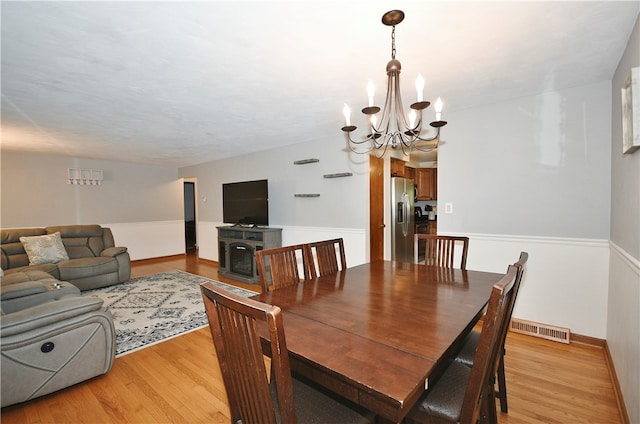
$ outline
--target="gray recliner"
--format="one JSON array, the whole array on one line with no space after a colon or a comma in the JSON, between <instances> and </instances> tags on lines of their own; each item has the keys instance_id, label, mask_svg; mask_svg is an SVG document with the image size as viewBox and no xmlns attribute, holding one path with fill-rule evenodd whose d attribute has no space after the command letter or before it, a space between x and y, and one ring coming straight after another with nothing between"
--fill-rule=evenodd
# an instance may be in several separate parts
<instances>
[{"instance_id":1,"label":"gray recliner","mask_svg":"<svg viewBox=\"0 0 640 424\"><path fill-rule=\"evenodd\" d=\"M38 280L32 279L2 287L0 331L1 405L3 407L42 396L105 373L111 369L115 356L116 346L115 331L111 313L103 307L103 301L93 297L81 297L78 289L71 284L50 278Z\"/></svg>"}]
</instances>

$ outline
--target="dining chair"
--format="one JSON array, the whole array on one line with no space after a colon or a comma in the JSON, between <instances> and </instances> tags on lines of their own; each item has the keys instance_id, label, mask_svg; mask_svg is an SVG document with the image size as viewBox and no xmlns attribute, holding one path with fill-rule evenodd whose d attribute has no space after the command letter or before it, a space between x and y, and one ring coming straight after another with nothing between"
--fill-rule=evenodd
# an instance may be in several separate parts
<instances>
[{"instance_id":1,"label":"dining chair","mask_svg":"<svg viewBox=\"0 0 640 424\"><path fill-rule=\"evenodd\" d=\"M316 277L315 272L315 268L312 264L312 260L308 256L308 251L303 244L286 246L261 250L256 252L255 259L260 283L263 293L280 288L298 284L301 280L299 268L299 262L301 262L303 270L302 276L305 281Z\"/></svg>"},{"instance_id":2,"label":"dining chair","mask_svg":"<svg viewBox=\"0 0 640 424\"><path fill-rule=\"evenodd\" d=\"M519 259L514 265L518 270L510 305L508 307L506 321L499 340L500 345L498 366L496 374L498 385L496 396L500 401L501 412L508 413L507 393L504 362L504 357L506 353L505 344L511 318L514 306L524 272L524 266L528 259L528 252L521 252ZM479 345L480 333L474 330L467 335L463 343L463 346L457 354L454 360L469 367L473 365L475 351Z\"/></svg>"},{"instance_id":3,"label":"dining chair","mask_svg":"<svg viewBox=\"0 0 640 424\"><path fill-rule=\"evenodd\" d=\"M321 276L335 274L341 270L346 269L346 257L344 247L344 243L342 238L313 242L306 245L309 250L307 255L310 259L310 266L315 266L317 262L316 275Z\"/></svg>"},{"instance_id":4,"label":"dining chair","mask_svg":"<svg viewBox=\"0 0 640 424\"><path fill-rule=\"evenodd\" d=\"M406 422L414 424L439 423L446 422L467 424L484 423L497 423L494 382L493 376L497 368L500 333L506 318L506 313L512 297L517 273L517 267L510 265L504 277L493 286L483 323L478 348L475 354L473 366L470 368L456 361L450 361L441 375L425 392L406 417Z\"/></svg>"},{"instance_id":5,"label":"dining chair","mask_svg":"<svg viewBox=\"0 0 640 424\"><path fill-rule=\"evenodd\" d=\"M227 395L232 423L252 424L256 423L276 424L295 424L298 420L302 423L363 423L374 422L373 414L356 406L342 402L296 378L292 378L281 309L277 307L240 296L216 286L210 282L200 284L211 333ZM271 375L269 379L261 343L259 328L268 329L271 358Z\"/></svg>"},{"instance_id":6,"label":"dining chair","mask_svg":"<svg viewBox=\"0 0 640 424\"><path fill-rule=\"evenodd\" d=\"M469 237L459 236L453 236L426 234L414 234L414 262L419 264L419 246L423 240L425 244L425 265L453 268L456 255L456 246L461 245L461 256L460 269L466 269L466 264L469 241Z\"/></svg>"}]
</instances>

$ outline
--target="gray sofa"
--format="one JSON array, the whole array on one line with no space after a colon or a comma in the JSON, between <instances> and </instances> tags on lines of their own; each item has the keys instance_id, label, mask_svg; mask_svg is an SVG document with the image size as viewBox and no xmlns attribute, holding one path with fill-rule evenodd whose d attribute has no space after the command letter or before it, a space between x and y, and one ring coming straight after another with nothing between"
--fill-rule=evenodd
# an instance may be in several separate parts
<instances>
[{"instance_id":1,"label":"gray sofa","mask_svg":"<svg viewBox=\"0 0 640 424\"><path fill-rule=\"evenodd\" d=\"M1 266L5 275L2 279L2 285L13 283L11 274L28 270L38 270L45 271L58 280L68 281L83 291L111 285L130 280L130 257L126 247L115 246L111 229L95 225L67 225L41 228L7 229L0 231ZM69 259L53 263L30 265L30 259L19 237L28 237L50 235L59 233Z\"/></svg>"},{"instance_id":2,"label":"gray sofa","mask_svg":"<svg viewBox=\"0 0 640 424\"><path fill-rule=\"evenodd\" d=\"M36 398L108 372L112 367L116 350L116 337L111 313L103 307L103 300L93 297L81 296L78 288L67 282L61 282L42 270L26 270L13 273L9 276L14 283L2 285L0 307L1 391L0 399L2 407Z\"/></svg>"}]
</instances>

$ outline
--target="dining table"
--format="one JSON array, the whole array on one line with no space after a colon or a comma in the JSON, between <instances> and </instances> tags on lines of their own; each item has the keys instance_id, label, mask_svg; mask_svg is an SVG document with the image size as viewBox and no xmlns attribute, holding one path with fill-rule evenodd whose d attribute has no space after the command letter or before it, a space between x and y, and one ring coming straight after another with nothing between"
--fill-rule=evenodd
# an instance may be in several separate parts
<instances>
[{"instance_id":1,"label":"dining table","mask_svg":"<svg viewBox=\"0 0 640 424\"><path fill-rule=\"evenodd\" d=\"M471 331L483 314L493 286L505 274L429 266L418 264L382 260L363 264L287 287L254 295L254 299L277 306L283 311L285 335L292 371L349 400L375 413L379 422L401 422L431 383L444 369L448 360L452 358L467 333ZM266 356L268 353L268 332L263 327L260 331Z\"/></svg>"}]
</instances>

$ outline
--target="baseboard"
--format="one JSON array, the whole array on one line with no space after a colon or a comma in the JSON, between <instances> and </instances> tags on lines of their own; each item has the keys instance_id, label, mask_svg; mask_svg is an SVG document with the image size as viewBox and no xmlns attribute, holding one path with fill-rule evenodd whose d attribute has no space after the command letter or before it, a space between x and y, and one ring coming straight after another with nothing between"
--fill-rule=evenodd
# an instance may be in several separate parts
<instances>
[{"instance_id":1,"label":"baseboard","mask_svg":"<svg viewBox=\"0 0 640 424\"><path fill-rule=\"evenodd\" d=\"M171 255L156 257L141 259L131 260L132 265L133 264L154 263L152 262L176 258L180 258L184 257L187 253L184 253L180 254Z\"/></svg>"},{"instance_id":2,"label":"baseboard","mask_svg":"<svg viewBox=\"0 0 640 424\"><path fill-rule=\"evenodd\" d=\"M571 334L571 343L577 343L587 345L600 348L604 348L605 344L606 344L606 340L588 336L572 333Z\"/></svg>"},{"instance_id":3,"label":"baseboard","mask_svg":"<svg viewBox=\"0 0 640 424\"><path fill-rule=\"evenodd\" d=\"M623 424L630 424L630 420L626 406L624 402L624 398L622 392L617 376L614 366L613 361L606 339L603 346L605 359L606 364L609 371L610 377L612 384L621 420Z\"/></svg>"},{"instance_id":4,"label":"baseboard","mask_svg":"<svg viewBox=\"0 0 640 424\"><path fill-rule=\"evenodd\" d=\"M202 258L198 258L199 263L200 262L204 262L209 263L216 266L219 266L219 263L220 262L209 259Z\"/></svg>"}]
</instances>

